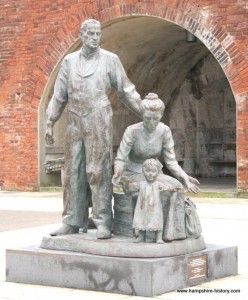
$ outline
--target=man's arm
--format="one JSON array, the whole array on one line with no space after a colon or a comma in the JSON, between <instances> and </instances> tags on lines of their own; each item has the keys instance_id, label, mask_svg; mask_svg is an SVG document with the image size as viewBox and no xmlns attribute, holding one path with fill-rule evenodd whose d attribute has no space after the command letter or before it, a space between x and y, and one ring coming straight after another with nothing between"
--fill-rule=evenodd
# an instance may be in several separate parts
<instances>
[{"instance_id":1,"label":"man's arm","mask_svg":"<svg viewBox=\"0 0 248 300\"><path fill-rule=\"evenodd\" d=\"M68 63L66 59L63 60L59 73L57 77L54 89L54 93L46 111L47 120L46 139L47 144L50 145L54 144L53 131L53 127L55 123L60 117L68 101L67 85L68 79L68 69L67 65Z\"/></svg>"},{"instance_id":2,"label":"man's arm","mask_svg":"<svg viewBox=\"0 0 248 300\"><path fill-rule=\"evenodd\" d=\"M117 152L117 155L114 162L114 179L118 181L120 178L124 170L125 165L127 161L128 157L133 145L134 141L133 137L133 133L131 127L127 127L126 131L125 131L121 142Z\"/></svg>"},{"instance_id":3,"label":"man's arm","mask_svg":"<svg viewBox=\"0 0 248 300\"><path fill-rule=\"evenodd\" d=\"M128 78L120 60L117 55L113 55L113 57L111 57L111 82L112 86L117 92L120 99L122 103L135 113L137 116L141 117L141 109L140 111L141 98L137 91L136 92L135 86Z\"/></svg>"}]
</instances>

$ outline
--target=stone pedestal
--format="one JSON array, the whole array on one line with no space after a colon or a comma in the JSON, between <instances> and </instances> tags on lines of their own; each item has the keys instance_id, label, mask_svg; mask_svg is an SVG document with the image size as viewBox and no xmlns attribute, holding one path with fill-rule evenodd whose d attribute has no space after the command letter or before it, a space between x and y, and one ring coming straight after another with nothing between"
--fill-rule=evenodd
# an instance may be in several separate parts
<instances>
[{"instance_id":1,"label":"stone pedestal","mask_svg":"<svg viewBox=\"0 0 248 300\"><path fill-rule=\"evenodd\" d=\"M41 248L52 250L66 251L84 253L113 257L124 257L149 258L173 256L191 253L200 251L206 248L205 242L202 236L196 239L190 238L183 240L178 240L162 244L158 244L154 242L138 243L134 243L134 238L125 238L127 237L113 235L111 239L105 239L101 240L96 238L96 230L88 230L88 233L57 236L49 236L51 235L44 236L41 244Z\"/></svg>"},{"instance_id":2,"label":"stone pedestal","mask_svg":"<svg viewBox=\"0 0 248 300\"><path fill-rule=\"evenodd\" d=\"M200 283L210 281L214 279L237 274L237 247L233 247L214 245L208 245L206 249L193 253L169 257L155 258L138 258L116 257L103 256L66 251L48 250L33 246L6 250L6 280L9 282L16 282L43 285L62 287L84 289L98 291L113 292L131 295L146 296L150 297L174 290L196 285Z\"/></svg>"}]
</instances>

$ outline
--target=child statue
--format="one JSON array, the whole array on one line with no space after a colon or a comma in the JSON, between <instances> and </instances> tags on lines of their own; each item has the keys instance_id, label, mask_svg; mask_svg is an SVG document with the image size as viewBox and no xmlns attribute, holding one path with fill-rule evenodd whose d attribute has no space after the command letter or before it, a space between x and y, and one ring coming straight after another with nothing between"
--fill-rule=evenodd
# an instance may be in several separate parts
<instances>
[{"instance_id":1,"label":"child statue","mask_svg":"<svg viewBox=\"0 0 248 300\"><path fill-rule=\"evenodd\" d=\"M137 243L141 242L145 242L146 231L152 231L156 233L156 243L161 244L165 242L162 240L163 226L163 211L161 197L161 193L167 191L177 191L178 189L169 184L162 183L157 181L157 177L160 172L162 168L162 164L156 159L147 159L143 164L143 174L146 180L134 183L128 181L127 177L122 177L121 183L126 193L133 193L138 192L138 197L134 213L133 223L132 228L139 232L138 236L135 241Z\"/></svg>"}]
</instances>

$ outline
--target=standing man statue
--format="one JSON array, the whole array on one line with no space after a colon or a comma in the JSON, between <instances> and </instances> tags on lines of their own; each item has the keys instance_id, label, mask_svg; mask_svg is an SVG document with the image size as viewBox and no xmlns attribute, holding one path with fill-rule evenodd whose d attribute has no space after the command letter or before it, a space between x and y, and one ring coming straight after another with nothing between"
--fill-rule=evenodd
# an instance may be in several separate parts
<instances>
[{"instance_id":1,"label":"standing man statue","mask_svg":"<svg viewBox=\"0 0 248 300\"><path fill-rule=\"evenodd\" d=\"M93 209L93 219L97 229L97 238L102 239L111 238L112 209L111 205L112 193L112 109L107 95L112 89L116 90L121 101L137 115L141 115L140 110L141 99L134 86L127 77L123 67L117 55L100 48L101 26L98 21L92 19L84 21L81 26L80 37L83 43L82 49L66 56L63 61L55 84L54 93L47 109L47 120L46 141L48 145L54 144L53 131L54 124L60 117L65 107L68 106L68 118L66 136L65 159L65 177L63 201L64 201L63 225L50 235L61 235L78 233L79 228L83 228L87 217L84 213L88 206L89 198L92 197Z\"/></svg>"}]
</instances>

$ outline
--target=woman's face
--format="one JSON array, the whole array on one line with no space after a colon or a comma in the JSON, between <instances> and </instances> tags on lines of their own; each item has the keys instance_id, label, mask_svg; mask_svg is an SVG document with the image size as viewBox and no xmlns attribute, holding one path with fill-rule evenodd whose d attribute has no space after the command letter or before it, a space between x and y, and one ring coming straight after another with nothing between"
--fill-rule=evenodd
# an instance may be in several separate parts
<instances>
[{"instance_id":1,"label":"woman's face","mask_svg":"<svg viewBox=\"0 0 248 300\"><path fill-rule=\"evenodd\" d=\"M159 123L162 117L161 113L159 112L155 112L146 110L143 114L143 122L146 129L150 132L154 131Z\"/></svg>"}]
</instances>

